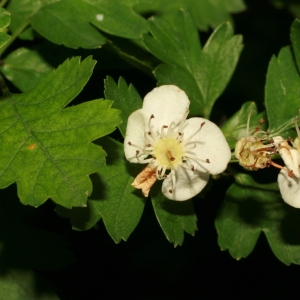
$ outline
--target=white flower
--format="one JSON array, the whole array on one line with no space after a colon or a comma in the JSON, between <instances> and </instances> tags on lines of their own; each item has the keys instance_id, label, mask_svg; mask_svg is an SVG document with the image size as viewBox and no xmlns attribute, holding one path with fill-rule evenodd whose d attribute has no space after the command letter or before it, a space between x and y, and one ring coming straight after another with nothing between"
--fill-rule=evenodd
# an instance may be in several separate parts
<instances>
[{"instance_id":1,"label":"white flower","mask_svg":"<svg viewBox=\"0 0 300 300\"><path fill-rule=\"evenodd\" d=\"M300 170L299 166L300 158L300 141L299 143L300 133L299 128L297 123L295 119L295 126L298 136L294 141L290 141L291 147L287 142L281 143L279 152L286 166L286 167L281 170L278 176L278 183L281 194L284 201L288 204L296 208L300 208Z\"/></svg>"},{"instance_id":2,"label":"white flower","mask_svg":"<svg viewBox=\"0 0 300 300\"><path fill-rule=\"evenodd\" d=\"M157 179L163 180L162 189L163 194L169 199L181 201L190 199L201 191L208 182L209 174L219 174L225 170L231 157L231 152L224 136L221 131L214 123L202 118L194 118L186 119L190 102L184 91L173 85L165 85L154 89L144 97L143 107L129 116L124 144L125 157L132 163L148 164L146 168L138 175L132 185L142 190L144 195L148 196L151 187Z\"/></svg>"}]
</instances>

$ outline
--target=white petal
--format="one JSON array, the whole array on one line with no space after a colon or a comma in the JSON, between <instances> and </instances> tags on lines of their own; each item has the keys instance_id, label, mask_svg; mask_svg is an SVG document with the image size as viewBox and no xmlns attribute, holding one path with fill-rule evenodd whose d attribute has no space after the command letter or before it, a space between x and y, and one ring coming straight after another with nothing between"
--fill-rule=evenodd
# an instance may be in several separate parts
<instances>
[{"instance_id":1,"label":"white petal","mask_svg":"<svg viewBox=\"0 0 300 300\"><path fill-rule=\"evenodd\" d=\"M283 141L279 146L279 153L281 156L287 168L291 171L293 171L294 175L299 178L300 177L299 170L299 155L298 151L290 146L289 145L289 144L280 137L274 137L273 139L275 143L279 143L281 139Z\"/></svg>"},{"instance_id":2,"label":"white petal","mask_svg":"<svg viewBox=\"0 0 300 300\"><path fill-rule=\"evenodd\" d=\"M171 176L165 179L164 180L162 186L162 191L165 196L170 200L183 201L188 200L200 193L207 183L209 178L209 174L207 173L194 172L190 170L186 169L182 167L178 167L176 171L176 183L174 189ZM169 193L171 189L172 193Z\"/></svg>"},{"instance_id":3,"label":"white petal","mask_svg":"<svg viewBox=\"0 0 300 300\"><path fill-rule=\"evenodd\" d=\"M284 201L288 204L296 208L300 208L300 179L294 176L293 178L289 177L286 171L285 170L281 170L278 176L278 183L281 194Z\"/></svg>"},{"instance_id":4,"label":"white petal","mask_svg":"<svg viewBox=\"0 0 300 300\"><path fill-rule=\"evenodd\" d=\"M219 174L225 170L231 158L231 152L228 144L221 130L215 124L208 120L201 118L192 118L187 120L186 119L184 130L183 128L184 136L184 141L194 134L197 129L199 129L202 123L205 122L201 129L191 140L191 142L195 142L196 149L191 150L202 162L199 168L201 171L201 166L205 168L209 173L214 174ZM210 163L204 163L207 159Z\"/></svg>"},{"instance_id":5,"label":"white petal","mask_svg":"<svg viewBox=\"0 0 300 300\"><path fill-rule=\"evenodd\" d=\"M176 124L180 122L188 110L189 108L190 102L185 92L176 86L172 85L165 85L155 88L145 96L143 104L143 109L153 114L155 118L159 124L159 128L164 125L169 125L172 121Z\"/></svg>"},{"instance_id":6,"label":"white petal","mask_svg":"<svg viewBox=\"0 0 300 300\"><path fill-rule=\"evenodd\" d=\"M139 109L131 114L128 119L128 120L124 142L124 150L126 159L133 163L139 163L149 155L146 154L139 156L139 161L136 157L136 151L138 150L142 153L141 149L145 148L145 133L148 129L148 121L150 116L141 109ZM129 145L130 142L133 145Z\"/></svg>"}]
</instances>

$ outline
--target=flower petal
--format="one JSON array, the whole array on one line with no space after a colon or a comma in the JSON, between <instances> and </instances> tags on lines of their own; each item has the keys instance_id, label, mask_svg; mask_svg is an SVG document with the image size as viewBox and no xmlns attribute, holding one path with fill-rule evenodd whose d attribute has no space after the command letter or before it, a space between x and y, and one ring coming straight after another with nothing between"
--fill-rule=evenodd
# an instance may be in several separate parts
<instances>
[{"instance_id":1,"label":"flower petal","mask_svg":"<svg viewBox=\"0 0 300 300\"><path fill-rule=\"evenodd\" d=\"M293 178L289 177L287 172L285 170L281 170L278 176L278 183L281 194L284 201L288 204L296 208L300 208L300 179L294 176Z\"/></svg>"},{"instance_id":2,"label":"flower petal","mask_svg":"<svg viewBox=\"0 0 300 300\"><path fill-rule=\"evenodd\" d=\"M287 168L291 171L293 171L294 175L299 178L300 177L299 170L299 158L298 151L290 146L289 145L287 141L283 140L283 138L279 136L280 137L274 137L273 139L276 144L282 140L284 142L280 143L279 149L279 153L281 156Z\"/></svg>"},{"instance_id":3,"label":"flower petal","mask_svg":"<svg viewBox=\"0 0 300 300\"><path fill-rule=\"evenodd\" d=\"M131 114L128 119L128 120L124 142L124 148L125 156L127 160L133 163L141 163L149 155L145 154L139 156L138 160L136 156L136 151L143 152L139 149L145 148L145 134L148 129L148 121L150 116L147 115L150 115L143 110L144 109L139 109Z\"/></svg>"},{"instance_id":4,"label":"flower petal","mask_svg":"<svg viewBox=\"0 0 300 300\"><path fill-rule=\"evenodd\" d=\"M209 173L203 173L192 171L182 167L178 167L176 171L175 170L176 181L175 188L172 181L171 175L164 180L162 186L162 191L165 196L170 200L183 201L190 199L202 191L202 190L206 185L209 179Z\"/></svg>"},{"instance_id":5,"label":"flower petal","mask_svg":"<svg viewBox=\"0 0 300 300\"><path fill-rule=\"evenodd\" d=\"M176 125L180 122L188 110L189 108L190 102L185 92L176 86L172 85L164 85L159 87L155 88L145 96L143 104L143 109L153 114L159 125L159 129L164 125L170 125L173 121Z\"/></svg>"},{"instance_id":6,"label":"flower petal","mask_svg":"<svg viewBox=\"0 0 300 300\"><path fill-rule=\"evenodd\" d=\"M191 118L186 120L185 125L183 131L185 136L184 140L186 140L191 136L202 126L201 130L192 138L190 142L194 142L195 148L191 151L197 156L200 161L200 165L195 159L195 168L201 170L206 171L212 174L219 174L225 170L231 158L231 152L228 144L221 130L215 124L210 121L206 119L200 118ZM206 123L203 125L201 124Z\"/></svg>"}]
</instances>

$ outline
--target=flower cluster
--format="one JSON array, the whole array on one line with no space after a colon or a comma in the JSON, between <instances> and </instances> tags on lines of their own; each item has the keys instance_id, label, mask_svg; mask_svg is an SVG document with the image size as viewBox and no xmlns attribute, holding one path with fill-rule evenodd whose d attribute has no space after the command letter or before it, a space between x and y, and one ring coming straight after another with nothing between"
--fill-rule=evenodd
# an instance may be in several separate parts
<instances>
[{"instance_id":1,"label":"flower cluster","mask_svg":"<svg viewBox=\"0 0 300 300\"><path fill-rule=\"evenodd\" d=\"M142 190L143 194L147 197L152 186L156 180L163 180L162 191L165 196L172 200L182 201L190 199L199 193L207 184L210 174L219 174L225 170L231 157L231 151L222 132L214 123L202 118L193 118L187 119L190 101L184 91L173 85L165 85L154 89L145 96L142 108L132 113L128 120L124 145L125 157L132 163L148 164L131 185Z\"/></svg>"},{"instance_id":2,"label":"flower cluster","mask_svg":"<svg viewBox=\"0 0 300 300\"><path fill-rule=\"evenodd\" d=\"M281 170L278 176L278 183L281 194L285 202L294 207L300 208L300 131L297 123L295 119L295 126L298 136L293 142L291 138L286 140L279 136L272 137L269 133L260 130L260 127L264 120L260 120L260 125L250 132L249 127L251 112L248 118L246 136L239 140L236 144L235 151L235 155L241 165L248 170L256 170L268 167L272 165L281 169ZM279 153L285 164L284 168L271 160L271 155Z\"/></svg>"}]
</instances>

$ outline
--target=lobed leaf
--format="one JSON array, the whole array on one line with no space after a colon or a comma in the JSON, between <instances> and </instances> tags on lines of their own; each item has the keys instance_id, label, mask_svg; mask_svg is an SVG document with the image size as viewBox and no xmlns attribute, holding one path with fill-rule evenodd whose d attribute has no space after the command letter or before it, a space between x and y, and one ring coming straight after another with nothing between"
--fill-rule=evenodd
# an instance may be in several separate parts
<instances>
[{"instance_id":1,"label":"lobed leaf","mask_svg":"<svg viewBox=\"0 0 300 300\"><path fill-rule=\"evenodd\" d=\"M197 217L194 210L193 204L191 200L182 202L174 201L168 199L163 195L159 189L158 185L154 185L151 191L152 204L158 221L165 235L169 242L174 244L174 247L178 246L183 244L184 238L184 233L186 232L194 236L197 229Z\"/></svg>"},{"instance_id":2,"label":"lobed leaf","mask_svg":"<svg viewBox=\"0 0 300 300\"><path fill-rule=\"evenodd\" d=\"M92 189L91 181L88 176L103 166L105 162L105 152L99 147L90 142L113 131L120 122L117 110L111 109L111 101L96 100L63 109L68 103L76 97L91 76L95 62L90 57L81 62L78 57L67 61L56 70L52 72L33 89L27 93L9 95L0 101L1 127L0 137L1 141L0 150L0 187L4 188L17 180L18 194L22 203L38 206L50 198L60 205L71 208L73 206L85 206Z\"/></svg>"},{"instance_id":3,"label":"lobed leaf","mask_svg":"<svg viewBox=\"0 0 300 300\"><path fill-rule=\"evenodd\" d=\"M121 111L120 117L124 121L118 126L123 137L125 136L127 124L127 121L131 113L141 108L142 100L138 93L132 84L128 86L125 80L121 77L120 77L117 85L111 77L108 75L104 82L105 86L105 97L108 99L114 99L114 106Z\"/></svg>"},{"instance_id":4,"label":"lobed leaf","mask_svg":"<svg viewBox=\"0 0 300 300\"><path fill-rule=\"evenodd\" d=\"M225 23L219 26L211 36L202 50L199 42L198 33L196 28L189 13L181 10L177 16L176 24L181 24L181 26L172 25L161 19L157 18L152 18L150 31L152 36L148 35L143 36L144 43L151 53L166 63L157 67L154 73L157 79L159 85L168 84L175 84L185 91L191 100L190 111L191 115L202 115L208 119L213 105L216 100L224 90L230 79L237 63L242 47L240 36L233 36L233 31L232 27L229 23Z\"/></svg>"},{"instance_id":5,"label":"lobed leaf","mask_svg":"<svg viewBox=\"0 0 300 300\"><path fill-rule=\"evenodd\" d=\"M239 174L235 176L237 180L227 191L225 200L219 211L215 224L218 234L218 242L222 250L229 250L229 252L234 258L239 259L248 256L252 251L261 232L264 232L271 248L277 258L287 265L293 264L300 264L300 241L298 233L300 226L300 212L284 203L280 196L277 183L267 184L258 184L249 175L243 174Z\"/></svg>"},{"instance_id":6,"label":"lobed leaf","mask_svg":"<svg viewBox=\"0 0 300 300\"><path fill-rule=\"evenodd\" d=\"M280 133L281 130L290 128L294 126L293 120L298 114L300 106L299 104L300 84L300 79L298 70L294 58L291 47L287 46L281 50L277 58L273 56L269 64L265 90L265 102L269 125L269 131L273 134Z\"/></svg>"},{"instance_id":7,"label":"lobed leaf","mask_svg":"<svg viewBox=\"0 0 300 300\"><path fill-rule=\"evenodd\" d=\"M145 201L141 193L133 188L131 184L139 171L139 167L126 161L124 155L123 144L116 141L110 138L104 138L98 141L98 142L108 154L106 167L101 169L92 177L94 185L94 190L87 203L87 208L76 208L68 211L60 213L67 217L70 217L73 228L79 230L86 230L92 227L102 218L105 226L109 234L117 244L122 240L127 240L139 222L143 212Z\"/></svg>"}]
</instances>

